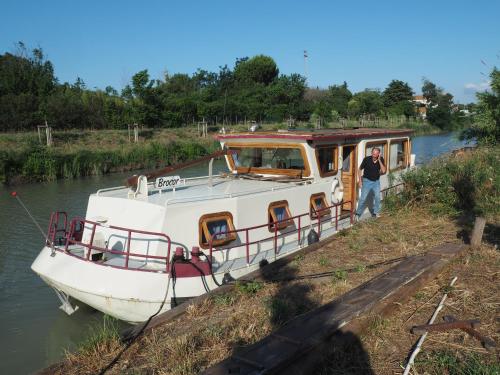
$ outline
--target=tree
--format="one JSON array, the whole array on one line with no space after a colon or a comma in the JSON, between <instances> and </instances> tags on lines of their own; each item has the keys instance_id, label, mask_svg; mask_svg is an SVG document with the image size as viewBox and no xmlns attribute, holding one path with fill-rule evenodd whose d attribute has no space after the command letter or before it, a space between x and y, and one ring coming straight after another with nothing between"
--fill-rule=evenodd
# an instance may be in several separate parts
<instances>
[{"instance_id":1,"label":"tree","mask_svg":"<svg viewBox=\"0 0 500 375\"><path fill-rule=\"evenodd\" d=\"M423 80L422 93L428 102L427 107L427 120L433 125L444 130L449 130L453 128L455 124L452 114L453 97L450 93L445 93L443 89L437 86L429 80L425 79Z\"/></svg>"},{"instance_id":2,"label":"tree","mask_svg":"<svg viewBox=\"0 0 500 375\"><path fill-rule=\"evenodd\" d=\"M279 71L275 62L270 56L259 55L248 59L244 58L238 60L234 70L234 76L238 81L246 83L260 83L266 85L268 85L278 77Z\"/></svg>"},{"instance_id":3,"label":"tree","mask_svg":"<svg viewBox=\"0 0 500 375\"><path fill-rule=\"evenodd\" d=\"M433 83L427 79L424 78L423 81L422 92L424 97L429 103L434 104L437 102L438 96L442 90L440 89Z\"/></svg>"},{"instance_id":4,"label":"tree","mask_svg":"<svg viewBox=\"0 0 500 375\"><path fill-rule=\"evenodd\" d=\"M331 98L331 104L332 110L336 111L340 116L346 117L348 114L348 104L351 99L353 95L349 89L347 83L345 82L341 85L334 85L329 87L330 94Z\"/></svg>"},{"instance_id":5,"label":"tree","mask_svg":"<svg viewBox=\"0 0 500 375\"><path fill-rule=\"evenodd\" d=\"M476 108L477 113L475 117L475 122L471 128L465 130L462 134L463 138L470 140L475 138L479 144L494 145L498 145L500 138L500 71L495 67L490 74L491 82L490 84L491 92L481 92L476 94L478 101Z\"/></svg>"},{"instance_id":6,"label":"tree","mask_svg":"<svg viewBox=\"0 0 500 375\"><path fill-rule=\"evenodd\" d=\"M364 91L355 94L349 102L348 105L348 111L351 116L370 115L378 115L382 113L383 109L383 103L382 96L380 92L376 90L365 89Z\"/></svg>"},{"instance_id":7,"label":"tree","mask_svg":"<svg viewBox=\"0 0 500 375\"><path fill-rule=\"evenodd\" d=\"M398 80L392 80L382 94L384 105L388 113L394 115L404 115L408 117L414 115L414 106L412 101L413 97L413 91L409 85L405 82Z\"/></svg>"}]
</instances>

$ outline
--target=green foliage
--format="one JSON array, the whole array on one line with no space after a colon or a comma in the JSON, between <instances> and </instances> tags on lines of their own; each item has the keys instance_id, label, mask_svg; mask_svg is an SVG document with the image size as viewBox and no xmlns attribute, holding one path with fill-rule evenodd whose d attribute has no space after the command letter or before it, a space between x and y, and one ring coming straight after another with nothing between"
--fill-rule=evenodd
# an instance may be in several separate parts
<instances>
[{"instance_id":1,"label":"green foliage","mask_svg":"<svg viewBox=\"0 0 500 375\"><path fill-rule=\"evenodd\" d=\"M450 375L492 375L500 373L500 364L494 361L490 363L476 354L471 354L464 356L458 356L449 351L433 351L429 353L425 353L417 358L415 362L416 370L420 373L449 374Z\"/></svg>"},{"instance_id":2,"label":"green foliage","mask_svg":"<svg viewBox=\"0 0 500 375\"><path fill-rule=\"evenodd\" d=\"M398 80L392 80L382 94L384 105L388 110L389 113L393 115L404 115L409 117L414 115L414 106L411 101L413 97L413 91L409 85L405 82Z\"/></svg>"},{"instance_id":3,"label":"green foliage","mask_svg":"<svg viewBox=\"0 0 500 375\"><path fill-rule=\"evenodd\" d=\"M235 285L235 289L239 292L245 294L254 294L258 292L259 290L263 288L263 284L259 282L256 281L244 282L237 281Z\"/></svg>"},{"instance_id":4,"label":"green foliage","mask_svg":"<svg viewBox=\"0 0 500 375\"><path fill-rule=\"evenodd\" d=\"M92 354L99 346L108 344L111 342L117 342L119 339L119 334L118 321L114 318L108 315L104 315L102 326L96 327L92 327L88 336L80 345L79 350L82 353L87 353Z\"/></svg>"},{"instance_id":5,"label":"green foliage","mask_svg":"<svg viewBox=\"0 0 500 375\"><path fill-rule=\"evenodd\" d=\"M385 208L389 202L391 206L414 204L429 204L432 211L436 213L455 215L461 214L472 215L482 215L495 217L500 214L500 178L497 171L500 160L500 150L496 148L482 148L466 154L435 159L429 164L404 174L402 178L406 186L405 190L397 196L392 196L389 201L384 200Z\"/></svg>"},{"instance_id":6,"label":"green foliage","mask_svg":"<svg viewBox=\"0 0 500 375\"><path fill-rule=\"evenodd\" d=\"M477 139L478 144L490 145L494 146L498 144L500 139L500 71L495 67L490 75L491 81L491 92L486 92L478 93L477 96L478 102L476 108L477 113L473 126L463 132L462 137L465 139Z\"/></svg>"},{"instance_id":7,"label":"green foliage","mask_svg":"<svg viewBox=\"0 0 500 375\"><path fill-rule=\"evenodd\" d=\"M428 102L427 109L427 119L430 124L444 130L450 130L459 126L459 122L452 112L453 97L450 93L445 93L443 89L438 87L433 83L426 79L424 79L422 89L423 95Z\"/></svg>"},{"instance_id":8,"label":"green foliage","mask_svg":"<svg viewBox=\"0 0 500 375\"><path fill-rule=\"evenodd\" d=\"M234 75L237 80L245 83L269 85L278 77L279 71L275 62L270 56L259 55L248 59L249 58L238 59L234 71Z\"/></svg>"},{"instance_id":9,"label":"green foliage","mask_svg":"<svg viewBox=\"0 0 500 375\"><path fill-rule=\"evenodd\" d=\"M32 141L28 146L17 151L0 151L0 181L7 184L13 176L22 176L25 180L50 181L60 178L72 178L93 175L101 175L116 171L143 168L153 168L177 163L198 158L215 150L215 144L207 145L192 141L183 141L179 142L171 142L167 144L153 142L146 144L136 144L123 149L107 150L98 148L92 149L82 149L66 151L56 148L48 148ZM73 133L67 133L65 137L71 137Z\"/></svg>"},{"instance_id":10,"label":"green foliage","mask_svg":"<svg viewBox=\"0 0 500 375\"><path fill-rule=\"evenodd\" d=\"M347 271L342 269L337 269L339 270L335 270L334 274L332 277L332 282L344 281L346 280L348 275Z\"/></svg>"}]
</instances>

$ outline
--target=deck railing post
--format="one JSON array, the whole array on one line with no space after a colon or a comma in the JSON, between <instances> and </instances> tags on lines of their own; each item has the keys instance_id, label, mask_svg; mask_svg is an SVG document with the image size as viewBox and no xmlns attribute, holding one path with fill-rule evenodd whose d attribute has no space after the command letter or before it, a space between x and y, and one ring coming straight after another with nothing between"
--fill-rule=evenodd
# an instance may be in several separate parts
<instances>
[{"instance_id":1,"label":"deck railing post","mask_svg":"<svg viewBox=\"0 0 500 375\"><path fill-rule=\"evenodd\" d=\"M298 219L298 244L300 247L301 239L301 216L299 216Z\"/></svg>"},{"instance_id":2,"label":"deck railing post","mask_svg":"<svg viewBox=\"0 0 500 375\"><path fill-rule=\"evenodd\" d=\"M337 204L336 203L335 210L335 230L338 231L338 209L339 205Z\"/></svg>"},{"instance_id":3,"label":"deck railing post","mask_svg":"<svg viewBox=\"0 0 500 375\"><path fill-rule=\"evenodd\" d=\"M70 227L68 233L67 231L66 237L65 252L68 252L69 243L73 233L74 232L75 222L73 219L70 223Z\"/></svg>"},{"instance_id":4,"label":"deck railing post","mask_svg":"<svg viewBox=\"0 0 500 375\"><path fill-rule=\"evenodd\" d=\"M128 268L130 252L131 233L131 232L132 231L128 230L127 248L127 250L125 264L125 268L129 269Z\"/></svg>"},{"instance_id":5,"label":"deck railing post","mask_svg":"<svg viewBox=\"0 0 500 375\"><path fill-rule=\"evenodd\" d=\"M250 262L249 249L249 230L248 227L245 231L246 243L246 256L247 266L248 266Z\"/></svg>"},{"instance_id":6,"label":"deck railing post","mask_svg":"<svg viewBox=\"0 0 500 375\"><path fill-rule=\"evenodd\" d=\"M94 223L91 235L90 242L88 246L87 257L86 255L86 260L89 260L90 258L91 251L93 244L94 237L97 223Z\"/></svg>"},{"instance_id":7,"label":"deck railing post","mask_svg":"<svg viewBox=\"0 0 500 375\"><path fill-rule=\"evenodd\" d=\"M277 238L278 224L279 223L275 222L274 227L274 250L275 256L277 253Z\"/></svg>"}]
</instances>

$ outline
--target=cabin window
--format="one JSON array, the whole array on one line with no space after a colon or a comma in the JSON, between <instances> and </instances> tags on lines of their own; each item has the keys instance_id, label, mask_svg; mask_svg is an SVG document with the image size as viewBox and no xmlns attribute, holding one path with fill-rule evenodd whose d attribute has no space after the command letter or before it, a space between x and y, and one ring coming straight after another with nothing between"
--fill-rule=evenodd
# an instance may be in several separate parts
<instances>
[{"instance_id":1,"label":"cabin window","mask_svg":"<svg viewBox=\"0 0 500 375\"><path fill-rule=\"evenodd\" d=\"M319 217L321 217L329 214L329 209L327 209L328 205L326 199L325 193L316 193L318 194L313 194L310 198L310 216L312 219L316 219Z\"/></svg>"},{"instance_id":2,"label":"cabin window","mask_svg":"<svg viewBox=\"0 0 500 375\"><path fill-rule=\"evenodd\" d=\"M209 214L201 216L199 223L199 230L200 246L203 248L209 248L211 240L213 246L220 246L228 244L236 239L236 233L231 232L235 230L232 216L230 212L222 212L220 213Z\"/></svg>"},{"instance_id":3,"label":"cabin window","mask_svg":"<svg viewBox=\"0 0 500 375\"><path fill-rule=\"evenodd\" d=\"M304 176L309 176L309 168L306 159L305 151L297 145L229 145L229 150L236 151L229 156L231 167L241 173L279 174L285 175Z\"/></svg>"},{"instance_id":4,"label":"cabin window","mask_svg":"<svg viewBox=\"0 0 500 375\"><path fill-rule=\"evenodd\" d=\"M321 177L335 175L337 172L338 147L334 146L321 146L316 148L316 157Z\"/></svg>"},{"instance_id":5,"label":"cabin window","mask_svg":"<svg viewBox=\"0 0 500 375\"><path fill-rule=\"evenodd\" d=\"M293 220L285 220L291 218L291 214L288 205L288 201L277 201L279 202L274 202L270 204L268 209L268 213L269 231L275 231L275 224L279 230L285 229L287 227L293 225Z\"/></svg>"},{"instance_id":6,"label":"cabin window","mask_svg":"<svg viewBox=\"0 0 500 375\"><path fill-rule=\"evenodd\" d=\"M371 155L373 149L375 148L379 148L380 150L380 154L384 159L387 164L387 152L386 154L387 148L387 143L386 141L382 142L378 141L376 142L371 142L366 144L365 151L365 157Z\"/></svg>"},{"instance_id":7,"label":"cabin window","mask_svg":"<svg viewBox=\"0 0 500 375\"><path fill-rule=\"evenodd\" d=\"M389 170L391 171L407 167L408 163L408 140L397 140L390 142L389 159Z\"/></svg>"}]
</instances>

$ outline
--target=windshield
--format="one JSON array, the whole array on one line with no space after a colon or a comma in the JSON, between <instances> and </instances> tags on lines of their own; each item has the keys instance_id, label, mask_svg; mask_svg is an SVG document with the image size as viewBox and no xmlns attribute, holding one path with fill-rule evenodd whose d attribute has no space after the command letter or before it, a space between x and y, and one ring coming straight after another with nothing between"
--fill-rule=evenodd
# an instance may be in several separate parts
<instances>
[{"instance_id":1,"label":"windshield","mask_svg":"<svg viewBox=\"0 0 500 375\"><path fill-rule=\"evenodd\" d=\"M230 155L236 169L240 172L254 172L267 173L272 174L276 172L290 172L297 175L306 169L304 160L300 148L280 147L268 147L264 146L260 147L243 147L230 147L230 149L237 152Z\"/></svg>"}]
</instances>

